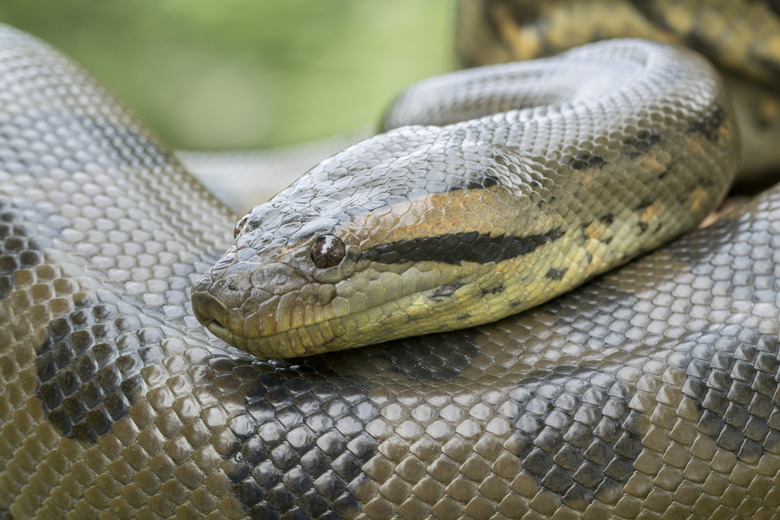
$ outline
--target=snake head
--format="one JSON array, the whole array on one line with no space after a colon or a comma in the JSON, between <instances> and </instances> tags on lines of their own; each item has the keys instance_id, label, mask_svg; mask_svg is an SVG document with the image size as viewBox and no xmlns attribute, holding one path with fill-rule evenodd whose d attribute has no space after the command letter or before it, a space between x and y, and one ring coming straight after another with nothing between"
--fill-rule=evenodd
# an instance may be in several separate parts
<instances>
[{"instance_id":1,"label":"snake head","mask_svg":"<svg viewBox=\"0 0 780 520\"><path fill-rule=\"evenodd\" d=\"M255 208L237 225L234 244L192 289L195 316L214 334L229 343L262 357L291 357L365 345L396 338L472 325L482 309L490 310L483 294L496 295L503 289L494 266L507 254L517 257L556 237L558 231L546 228L530 237L517 237L502 225L543 222L532 217L539 201L525 196L526 211L515 187L500 185L495 168L522 168L502 160L497 163L495 149L486 155L482 148L467 141L453 149L450 138L443 140L437 128L407 127L362 142L319 165L271 201Z\"/></svg>"}]
</instances>

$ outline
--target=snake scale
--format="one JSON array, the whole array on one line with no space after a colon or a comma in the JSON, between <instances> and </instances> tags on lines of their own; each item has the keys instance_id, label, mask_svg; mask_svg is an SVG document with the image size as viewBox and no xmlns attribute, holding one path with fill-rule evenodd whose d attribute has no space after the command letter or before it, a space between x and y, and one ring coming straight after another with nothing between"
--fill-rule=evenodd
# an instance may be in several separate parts
<instances>
[{"instance_id":1,"label":"snake scale","mask_svg":"<svg viewBox=\"0 0 780 520\"><path fill-rule=\"evenodd\" d=\"M4 26L0 33L0 369L3 397L0 401L0 507L11 518L556 518L780 518L780 453L778 277L780 242L780 191L769 190L738 211L533 310L481 326L345 351L285 360L263 360L232 348L207 333L190 310L190 288L227 248L235 219L199 186L139 122L80 67L39 41ZM733 170L733 161L715 150L733 138L728 106L716 93L707 103L697 94L704 112L676 111L691 117L678 124L647 114L663 131L618 134L623 155L605 145L604 154L558 156L581 176L627 157L651 167L684 162L678 142L698 146L714 172ZM654 201L639 198L630 204L635 235L654 228ZM496 180L483 175L447 192L453 198L470 191L497 189ZM581 225L582 234L597 242L607 234ZM693 184L678 203L692 206ZM669 49L636 42L634 49ZM600 226L617 220L603 215Z\"/></svg>"}]
</instances>

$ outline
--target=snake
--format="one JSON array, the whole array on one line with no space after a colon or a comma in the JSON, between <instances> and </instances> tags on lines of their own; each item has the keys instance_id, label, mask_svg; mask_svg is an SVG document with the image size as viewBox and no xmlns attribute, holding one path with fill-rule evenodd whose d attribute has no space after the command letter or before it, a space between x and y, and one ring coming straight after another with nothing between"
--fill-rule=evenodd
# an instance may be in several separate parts
<instances>
[{"instance_id":1,"label":"snake","mask_svg":"<svg viewBox=\"0 0 780 520\"><path fill-rule=\"evenodd\" d=\"M694 229L654 251L609 248L642 235L679 234L697 224L682 213L663 221L659 215L675 207L703 214L719 200L737 166L737 131L727 95L710 65L689 50L637 40L605 42L531 65L487 70L490 74L523 76L558 88L523 100L524 107L461 122L400 126L325 162L274 200L240 220L211 196L128 109L77 64L41 41L6 26L0 28L0 273L0 508L8 518L441 518L777 518L780 463L777 254L780 237L780 191L771 189L707 227ZM250 350L267 348L225 331L235 318L212 311L269 297L269 284L245 296L257 252L251 244L283 254L255 278L280 288L277 315L305 323L283 299L289 293L313 303L358 294L352 307L363 308L355 285L314 291L297 281L311 275L322 288L355 273L372 281L395 280L408 264L447 283L423 291L422 308L464 306L463 290L510 303L510 279L478 278L481 264L514 269L525 259L541 258L530 279L556 285L575 264L586 267L581 286L524 312L511 311L496 321L438 332L408 299L398 306L428 334L399 330L395 341L317 354L318 342L269 341L271 354L261 358L222 341L215 334ZM455 236L472 238L472 251L447 238L426 213L446 201ZM360 207L349 198L378 189L360 169L364 163L386 172L385 194ZM492 234L478 227L484 222L509 227L502 211L531 210L530 228L502 228ZM589 61L615 67L579 82L559 77ZM591 184L623 204L611 213L584 193ZM567 192L537 170L564 171L576 184ZM536 212L547 207L567 216L588 207L593 218L578 222ZM414 103L413 88L388 115L388 126ZM677 183L681 192L649 191L659 179ZM360 237L358 223L382 226L382 234ZM598 277L596 263L619 264L641 257ZM463 213L472 206L492 211L480 221ZM483 155L479 139L500 145ZM396 230L408 215L420 225ZM375 339L370 329L343 333ZM598 134L591 121L607 124L608 134ZM502 93L492 90L497 106L506 107ZM569 244L569 257L549 248ZM498 236L510 253L495 253ZM456 266L467 276L450 282ZM627 164L639 165L636 176L628 175ZM517 143L537 139L521 152ZM432 174L422 190L423 169ZM312 216L327 215L327 226Z\"/></svg>"}]
</instances>

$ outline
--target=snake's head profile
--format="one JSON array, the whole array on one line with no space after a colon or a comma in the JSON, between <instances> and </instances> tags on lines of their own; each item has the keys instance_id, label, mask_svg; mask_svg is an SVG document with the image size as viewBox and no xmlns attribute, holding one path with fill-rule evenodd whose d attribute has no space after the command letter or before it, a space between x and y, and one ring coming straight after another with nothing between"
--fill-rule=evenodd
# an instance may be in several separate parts
<instances>
[{"instance_id":1,"label":"snake's head profile","mask_svg":"<svg viewBox=\"0 0 780 520\"><path fill-rule=\"evenodd\" d=\"M558 238L560 229L553 223L530 217L541 200L519 194L514 186L501 186L495 168L523 168L491 151L487 156L466 142L453 149L450 141L442 141L436 128L408 127L367 140L325 161L271 201L253 209L236 227L235 241L225 255L192 289L195 316L214 334L237 347L263 357L291 357L372 344L396 338L458 328L491 320L483 315L492 311L490 296L502 297L501 260L524 255ZM521 236L502 226L510 222L512 226L535 223L537 228Z\"/></svg>"}]
</instances>

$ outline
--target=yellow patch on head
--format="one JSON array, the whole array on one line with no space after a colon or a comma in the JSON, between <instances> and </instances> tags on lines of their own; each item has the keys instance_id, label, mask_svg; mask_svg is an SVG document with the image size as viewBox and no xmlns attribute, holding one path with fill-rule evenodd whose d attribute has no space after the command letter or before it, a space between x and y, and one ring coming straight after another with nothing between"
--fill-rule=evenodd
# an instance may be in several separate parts
<instances>
[{"instance_id":1,"label":"yellow patch on head","mask_svg":"<svg viewBox=\"0 0 780 520\"><path fill-rule=\"evenodd\" d=\"M641 221L645 223L649 222L651 220L659 213L663 206L663 202L659 200L646 208L645 209L641 217Z\"/></svg>"},{"instance_id":2,"label":"yellow patch on head","mask_svg":"<svg viewBox=\"0 0 780 520\"><path fill-rule=\"evenodd\" d=\"M703 202L708 198L708 193L704 189L696 187L692 192L690 199L690 209L695 211L701 208Z\"/></svg>"}]
</instances>

